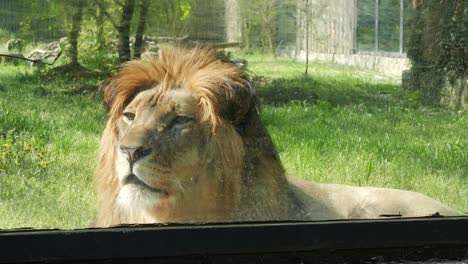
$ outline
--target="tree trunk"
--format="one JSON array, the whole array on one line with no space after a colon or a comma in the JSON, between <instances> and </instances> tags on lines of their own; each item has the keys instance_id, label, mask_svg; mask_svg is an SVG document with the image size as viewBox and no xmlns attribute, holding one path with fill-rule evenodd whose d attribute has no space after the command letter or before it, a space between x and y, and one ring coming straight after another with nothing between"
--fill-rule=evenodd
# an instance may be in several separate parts
<instances>
[{"instance_id":1,"label":"tree trunk","mask_svg":"<svg viewBox=\"0 0 468 264\"><path fill-rule=\"evenodd\" d=\"M79 65L78 58L78 37L81 29L81 25L83 14L83 1L81 0L77 0L75 1L74 1L72 6L73 10L72 21L72 26L69 35L70 47L69 54L71 61L71 65Z\"/></svg>"},{"instance_id":2,"label":"tree trunk","mask_svg":"<svg viewBox=\"0 0 468 264\"><path fill-rule=\"evenodd\" d=\"M104 26L104 24L105 16L101 6L99 5L97 5L96 15L96 19L97 33L97 39L98 47L101 48L105 45Z\"/></svg>"},{"instance_id":3,"label":"tree trunk","mask_svg":"<svg viewBox=\"0 0 468 264\"><path fill-rule=\"evenodd\" d=\"M125 0L122 13L120 24L118 28L119 36L118 50L119 58L119 63L123 63L131 59L130 43L130 29L134 8L135 0Z\"/></svg>"},{"instance_id":4,"label":"tree trunk","mask_svg":"<svg viewBox=\"0 0 468 264\"><path fill-rule=\"evenodd\" d=\"M140 58L141 56L141 51L143 47L143 37L146 27L146 23L147 11L149 8L150 1L148 0L141 0L140 4L140 14L139 21L135 38L134 49L134 57L136 58Z\"/></svg>"},{"instance_id":5,"label":"tree trunk","mask_svg":"<svg viewBox=\"0 0 468 264\"><path fill-rule=\"evenodd\" d=\"M310 19L309 0L305 0L305 17L306 29L305 33L306 43L306 52L305 65L306 63L305 71L305 75L308 75L309 61L309 43L310 23Z\"/></svg>"},{"instance_id":6,"label":"tree trunk","mask_svg":"<svg viewBox=\"0 0 468 264\"><path fill-rule=\"evenodd\" d=\"M413 25L407 48L407 55L412 65L410 70L408 83L405 87L410 92L420 92L425 103L440 103L455 108L463 108L468 109L468 59L468 50L465 45L468 41L468 7L465 0L454 0L452 1L413 1L414 11Z\"/></svg>"},{"instance_id":7,"label":"tree trunk","mask_svg":"<svg viewBox=\"0 0 468 264\"><path fill-rule=\"evenodd\" d=\"M239 0L226 0L225 2L226 32L226 38L227 42L238 42L242 40L241 19L240 13Z\"/></svg>"}]
</instances>

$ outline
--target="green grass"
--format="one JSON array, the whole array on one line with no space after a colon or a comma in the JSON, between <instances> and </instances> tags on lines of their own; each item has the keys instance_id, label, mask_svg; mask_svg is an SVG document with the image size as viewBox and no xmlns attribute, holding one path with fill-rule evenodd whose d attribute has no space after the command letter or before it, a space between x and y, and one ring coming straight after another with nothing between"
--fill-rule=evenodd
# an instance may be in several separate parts
<instances>
[{"instance_id":1,"label":"green grass","mask_svg":"<svg viewBox=\"0 0 468 264\"><path fill-rule=\"evenodd\" d=\"M391 81L382 81L382 76L376 76L373 72L354 69L350 67L333 65L311 65L308 77L304 76L304 65L281 59L268 58L252 55L247 57L253 73L263 76L269 76L271 80L265 80L258 90L263 106L263 118L272 136L288 174L324 183L341 183L362 186L378 186L404 189L421 192L438 199L462 212L468 212L468 140L466 136L468 117L465 112L453 112L441 108L420 105L418 94L400 95L399 86Z\"/></svg>"},{"instance_id":2,"label":"green grass","mask_svg":"<svg viewBox=\"0 0 468 264\"><path fill-rule=\"evenodd\" d=\"M0 139L0 214L0 228L30 227L45 228L59 227L66 228L85 227L93 221L94 216L95 200L92 182L100 134L105 122L105 114L100 102L100 96L96 93L91 93L71 96L64 91L76 89L84 85L89 85L88 81L76 82L66 82L60 79L46 82L26 72L21 68L7 67L3 65L0 69L0 130L4 134Z\"/></svg>"},{"instance_id":3,"label":"green grass","mask_svg":"<svg viewBox=\"0 0 468 264\"><path fill-rule=\"evenodd\" d=\"M288 174L320 182L391 187L418 191L436 198L463 212L468 212L468 140L466 136L468 117L465 112L454 112L435 107L420 105L418 94L400 95L398 85L372 72L334 65L311 65L309 78L303 75L304 65L281 59L258 55L242 54L249 62L249 69L255 74L262 107L263 118L278 149ZM105 114L100 93L92 90L100 81L96 77L88 78L67 79L60 76L44 79L33 74L25 67L17 67L0 64L0 196L0 229L23 227L48 228L76 228L90 226L95 214L95 200L93 177L101 131L105 124Z\"/></svg>"}]
</instances>

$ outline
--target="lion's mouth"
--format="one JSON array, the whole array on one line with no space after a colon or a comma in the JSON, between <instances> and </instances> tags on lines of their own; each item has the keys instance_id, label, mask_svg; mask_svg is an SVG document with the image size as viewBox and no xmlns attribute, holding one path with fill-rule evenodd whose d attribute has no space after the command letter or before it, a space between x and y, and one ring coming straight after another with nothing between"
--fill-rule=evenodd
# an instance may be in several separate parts
<instances>
[{"instance_id":1,"label":"lion's mouth","mask_svg":"<svg viewBox=\"0 0 468 264\"><path fill-rule=\"evenodd\" d=\"M153 192L164 193L166 193L160 189L155 188L150 186L138 178L136 175L132 174L128 176L127 176L123 182L123 185L131 184L142 187L149 190Z\"/></svg>"}]
</instances>

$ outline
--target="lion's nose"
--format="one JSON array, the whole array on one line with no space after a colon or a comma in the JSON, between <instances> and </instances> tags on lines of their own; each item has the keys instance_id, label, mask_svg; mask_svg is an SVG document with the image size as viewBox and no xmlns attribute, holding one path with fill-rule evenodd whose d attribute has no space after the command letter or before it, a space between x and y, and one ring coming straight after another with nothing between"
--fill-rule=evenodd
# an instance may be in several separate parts
<instances>
[{"instance_id":1,"label":"lion's nose","mask_svg":"<svg viewBox=\"0 0 468 264\"><path fill-rule=\"evenodd\" d=\"M135 162L140 159L150 154L152 150L151 148L137 147L133 147L122 145L121 144L120 148L125 157L131 162Z\"/></svg>"}]
</instances>

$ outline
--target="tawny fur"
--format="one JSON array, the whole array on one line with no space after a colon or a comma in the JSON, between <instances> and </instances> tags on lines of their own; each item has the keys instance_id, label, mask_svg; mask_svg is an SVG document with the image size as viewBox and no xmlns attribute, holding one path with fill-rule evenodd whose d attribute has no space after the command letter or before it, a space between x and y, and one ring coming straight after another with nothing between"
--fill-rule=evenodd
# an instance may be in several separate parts
<instances>
[{"instance_id":1,"label":"tawny fur","mask_svg":"<svg viewBox=\"0 0 468 264\"><path fill-rule=\"evenodd\" d=\"M100 152L96 175L98 202L97 226L108 226L126 223L180 222L213 222L283 220L305 220L375 218L385 215L422 216L434 214L453 215L454 211L441 203L419 193L391 189L319 184L294 178L286 177L277 153L267 131L259 118L255 92L236 66L217 60L215 51L201 48L188 49L174 48L163 48L158 57L126 63L115 77L106 84L105 99L109 113L107 125L102 136ZM116 164L122 139L122 132L119 125L124 109L136 99L149 103L142 91L147 91L149 98L163 97L176 89L187 91L195 100L193 112L196 127L204 137L197 138L193 144L203 144L207 146L207 156L201 157L191 166L166 169L166 180L195 176L200 183L193 189L183 189L187 194L179 194L151 208L123 207L117 201L122 184L119 179ZM165 109L164 100L159 105L139 105L151 113L152 109ZM158 133L156 128L144 128L153 133Z\"/></svg>"}]
</instances>

